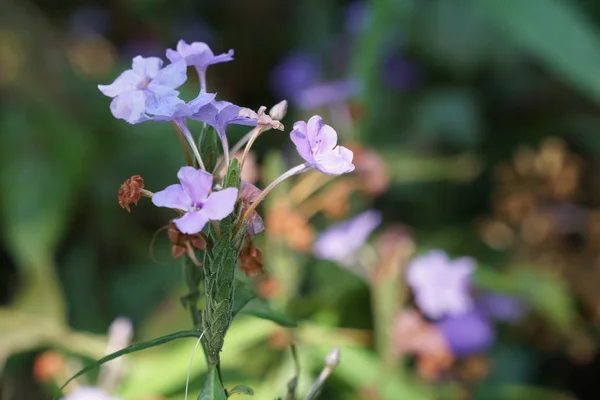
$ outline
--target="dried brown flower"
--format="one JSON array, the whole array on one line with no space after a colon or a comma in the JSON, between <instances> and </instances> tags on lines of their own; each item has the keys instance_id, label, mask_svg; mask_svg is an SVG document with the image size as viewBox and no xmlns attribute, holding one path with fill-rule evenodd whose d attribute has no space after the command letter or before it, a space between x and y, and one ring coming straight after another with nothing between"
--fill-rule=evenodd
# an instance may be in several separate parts
<instances>
[{"instance_id":1,"label":"dried brown flower","mask_svg":"<svg viewBox=\"0 0 600 400\"><path fill-rule=\"evenodd\" d=\"M242 248L238 257L240 261L240 267L245 274L250 277L260 275L264 272L263 271L262 252L255 246L250 236L247 235Z\"/></svg>"},{"instance_id":2,"label":"dried brown flower","mask_svg":"<svg viewBox=\"0 0 600 400\"><path fill-rule=\"evenodd\" d=\"M181 233L172 221L169 225L167 230L169 239L173 246L171 252L173 258L178 258L187 253L188 251L188 243L194 248L201 250L205 249L205 243L203 238L199 235L189 235Z\"/></svg>"},{"instance_id":3,"label":"dried brown flower","mask_svg":"<svg viewBox=\"0 0 600 400\"><path fill-rule=\"evenodd\" d=\"M144 182L143 178L139 175L132 176L123 183L119 189L118 194L118 201L120 206L129 212L130 212L130 204L134 204L137 205L139 200L141 196L141 191L144 187Z\"/></svg>"}]
</instances>

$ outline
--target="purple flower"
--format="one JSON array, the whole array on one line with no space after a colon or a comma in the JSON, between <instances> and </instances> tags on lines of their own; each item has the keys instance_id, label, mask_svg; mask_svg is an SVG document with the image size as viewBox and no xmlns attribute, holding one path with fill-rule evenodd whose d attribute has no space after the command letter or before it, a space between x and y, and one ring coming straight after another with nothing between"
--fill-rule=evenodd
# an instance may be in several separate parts
<instances>
[{"instance_id":1,"label":"purple flower","mask_svg":"<svg viewBox=\"0 0 600 400\"><path fill-rule=\"evenodd\" d=\"M161 99L161 109L160 114L154 116L153 121L176 121L183 125L185 118L191 117L195 114L199 112L200 109L213 101L216 95L213 93L200 92L196 98L187 103L176 97L167 97Z\"/></svg>"},{"instance_id":2,"label":"purple flower","mask_svg":"<svg viewBox=\"0 0 600 400\"><path fill-rule=\"evenodd\" d=\"M131 70L126 70L109 85L98 85L99 90L107 96L113 98L110 106L113 116L134 124L153 119L150 115L161 116L167 116L171 114L176 106L185 102L178 98L179 92L175 90L186 81L186 66L184 62L176 62L162 69L163 61L155 57L146 58L138 56L133 59Z\"/></svg>"},{"instance_id":3,"label":"purple flower","mask_svg":"<svg viewBox=\"0 0 600 400\"><path fill-rule=\"evenodd\" d=\"M490 321L478 312L472 311L443 319L435 324L440 330L445 338L453 353L457 357L464 357L473 354L482 352L488 349L494 341L495 337L495 333L492 325Z\"/></svg>"},{"instance_id":4,"label":"purple flower","mask_svg":"<svg viewBox=\"0 0 600 400\"><path fill-rule=\"evenodd\" d=\"M80 386L75 389L67 396L62 400L118 400L118 398L111 396L103 390L98 388L86 386Z\"/></svg>"},{"instance_id":5,"label":"purple flower","mask_svg":"<svg viewBox=\"0 0 600 400\"><path fill-rule=\"evenodd\" d=\"M353 263L352 256L363 246L371 232L380 225L382 219L381 213L375 210L369 210L359 214L351 219L335 225L323 232L317 239L314 245L313 251L316 257L321 259L325 259L337 262L347 267Z\"/></svg>"},{"instance_id":6,"label":"purple flower","mask_svg":"<svg viewBox=\"0 0 600 400\"><path fill-rule=\"evenodd\" d=\"M214 127L220 136L224 138L226 134L226 129L229 124L237 124L241 125L254 126L258 123L256 119L238 115L243 108L226 101L218 101L214 100L201 108L189 118L204 122Z\"/></svg>"},{"instance_id":7,"label":"purple flower","mask_svg":"<svg viewBox=\"0 0 600 400\"><path fill-rule=\"evenodd\" d=\"M500 321L511 322L520 319L526 312L525 304L518 298L505 294L494 292L487 292L477 299L477 309L481 312L490 317Z\"/></svg>"},{"instance_id":8,"label":"purple flower","mask_svg":"<svg viewBox=\"0 0 600 400\"><path fill-rule=\"evenodd\" d=\"M291 139L294 143L298 152L308 165L323 173L333 175L338 175L353 171L355 167L352 163L353 155L352 151L342 146L337 146L337 133L330 125L323 124L321 116L314 116L309 119L308 123L301 121L296 122L290 135Z\"/></svg>"},{"instance_id":9,"label":"purple flower","mask_svg":"<svg viewBox=\"0 0 600 400\"><path fill-rule=\"evenodd\" d=\"M279 97L292 100L296 98L299 93L306 88L314 85L319 81L321 73L321 68L319 60L316 55L302 51L294 51L275 66L271 76L271 83L272 89Z\"/></svg>"},{"instance_id":10,"label":"purple flower","mask_svg":"<svg viewBox=\"0 0 600 400\"><path fill-rule=\"evenodd\" d=\"M225 53L219 55L215 55L207 44L202 42L194 42L188 45L185 41L180 40L177 45L177 50L167 49L166 51L166 55L169 60L174 63L182 59L186 62L187 66L194 66L198 72L200 79L202 89L206 88L205 74L208 66L219 63L227 62L233 60L234 51L232 49Z\"/></svg>"},{"instance_id":11,"label":"purple flower","mask_svg":"<svg viewBox=\"0 0 600 400\"><path fill-rule=\"evenodd\" d=\"M442 251L436 250L420 256L413 260L407 268L406 279L413 291L416 303L424 314L430 318L437 319L447 315L456 315L470 311L473 305L469 292L470 279L475 267L475 261L469 257L463 257L452 260Z\"/></svg>"},{"instance_id":12,"label":"purple flower","mask_svg":"<svg viewBox=\"0 0 600 400\"><path fill-rule=\"evenodd\" d=\"M177 175L181 183L172 185L153 195L152 201L156 206L177 209L185 211L185 215L173 221L183 234L195 234L201 231L209 220L221 220L233 212L238 192L238 188L228 188L209 194L212 188L213 176L208 172L190 167L182 167Z\"/></svg>"},{"instance_id":13,"label":"purple flower","mask_svg":"<svg viewBox=\"0 0 600 400\"><path fill-rule=\"evenodd\" d=\"M356 80L352 79L346 79L342 80L334 81L314 85L306 88L298 93L294 99L298 106L303 109L313 109L328 105L340 103L357 94L360 90L360 86Z\"/></svg>"}]
</instances>

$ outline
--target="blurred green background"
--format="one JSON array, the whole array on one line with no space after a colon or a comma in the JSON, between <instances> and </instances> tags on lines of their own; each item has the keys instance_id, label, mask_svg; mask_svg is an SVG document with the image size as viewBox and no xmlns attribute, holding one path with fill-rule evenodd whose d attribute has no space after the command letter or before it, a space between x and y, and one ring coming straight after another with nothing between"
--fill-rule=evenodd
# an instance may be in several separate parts
<instances>
[{"instance_id":1,"label":"blurred green background","mask_svg":"<svg viewBox=\"0 0 600 400\"><path fill-rule=\"evenodd\" d=\"M181 261L171 259L166 233L156 233L172 215L143 201L128 214L117 205L116 194L121 183L131 175L142 174L149 189L156 190L174 182L176 171L185 162L169 123L127 124L110 116L109 101L95 86L111 82L138 55L160 57L180 39L208 42L217 54L234 48L236 61L211 67L208 86L223 99L254 109L281 101L272 72L293 51L310 52L324 66L323 81L354 78L361 89L344 104L345 118L337 125L331 110L304 110L291 102L285 126L320 111L341 137L374 148L386 162L391 183L385 192L350 202L351 215L370 204L384 212L385 225L404 224L418 248L442 248L454 255L474 255L480 263L477 279L481 286L513 293L532 307L526 319L517 324L499 326L497 342L487 355L458 366L455 374L435 384L424 381L410 367L398 374L392 389L372 392L383 355L373 350L371 335L374 323L369 286L334 264L312 260L310 254L264 240L261 244L269 273L289 276L295 289L281 295L278 305L300 323L293 335L272 323L248 317L234 324L224 353L225 381L252 385L259 399L282 396L295 371L286 344L291 334L300 343L301 387L307 390L330 347L351 343L322 395L324 399L377 399L458 398L505 399L600 398L600 361L595 354L600 337L600 182L597 174L600 158L600 3L592 0L381 0L354 2L326 0L238 0L172 1L0 0L0 399L49 399L56 387L35 375L41 353L51 349L69 360L69 372L104 353L108 326L119 315L132 319L135 342L190 328L178 299L184 294ZM192 341L133 355L126 360L124 380L117 392L127 399L180 399L183 394ZM268 132L254 147L265 176L272 176L290 148L285 134ZM197 356L191 383L197 393L202 384L202 356ZM312 223L319 229L340 218L321 214ZM231 128L232 138L245 131Z\"/></svg>"}]
</instances>

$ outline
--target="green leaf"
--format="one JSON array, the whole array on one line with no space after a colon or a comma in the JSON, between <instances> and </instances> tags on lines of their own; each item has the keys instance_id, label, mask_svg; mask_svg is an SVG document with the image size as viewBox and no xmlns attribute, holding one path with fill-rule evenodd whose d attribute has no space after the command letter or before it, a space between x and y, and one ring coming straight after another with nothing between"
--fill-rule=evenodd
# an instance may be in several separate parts
<instances>
[{"instance_id":1,"label":"green leaf","mask_svg":"<svg viewBox=\"0 0 600 400\"><path fill-rule=\"evenodd\" d=\"M202 391L197 400L226 400L227 396L219 378L219 375L216 367L211 367L208 373L203 390Z\"/></svg>"},{"instance_id":2,"label":"green leaf","mask_svg":"<svg viewBox=\"0 0 600 400\"><path fill-rule=\"evenodd\" d=\"M246 282L240 280L236 280L235 285L234 299L233 303L232 312L233 318L237 314L252 300L257 296L248 285Z\"/></svg>"},{"instance_id":3,"label":"green leaf","mask_svg":"<svg viewBox=\"0 0 600 400\"><path fill-rule=\"evenodd\" d=\"M488 17L516 43L545 63L547 67L595 99L600 103L600 42L595 28L588 17L578 10L575 2L560 0L485 0L476 2L487 13Z\"/></svg>"},{"instance_id":4,"label":"green leaf","mask_svg":"<svg viewBox=\"0 0 600 400\"><path fill-rule=\"evenodd\" d=\"M208 125L205 125L199 136L198 145L199 150L207 171L213 171L216 166L218 160L221 152L220 151L218 136L214 128Z\"/></svg>"},{"instance_id":5,"label":"green leaf","mask_svg":"<svg viewBox=\"0 0 600 400\"><path fill-rule=\"evenodd\" d=\"M228 393L227 397L231 397L233 394L248 395L252 396L254 395L254 391L249 387L244 385L237 385L232 389L228 391Z\"/></svg>"},{"instance_id":6,"label":"green leaf","mask_svg":"<svg viewBox=\"0 0 600 400\"><path fill-rule=\"evenodd\" d=\"M56 400L62 394L62 390L72 381L82 375L98 367L107 362L126 354L132 353L167 343L177 339L192 337L197 338L201 336L200 330L191 330L187 331L182 331L160 337L149 341L129 346L123 349L108 355L94 362L81 370L65 382L60 388L58 393L55 397Z\"/></svg>"},{"instance_id":7,"label":"green leaf","mask_svg":"<svg viewBox=\"0 0 600 400\"><path fill-rule=\"evenodd\" d=\"M288 316L280 312L270 309L268 305L263 301L255 301L255 302L243 310L241 313L251 315L263 319L269 320L276 323L281 326L286 327L297 327L297 322Z\"/></svg>"},{"instance_id":8,"label":"green leaf","mask_svg":"<svg viewBox=\"0 0 600 400\"><path fill-rule=\"evenodd\" d=\"M233 158L224 180L224 187L232 187L239 188L241 184L241 174L239 162L237 158Z\"/></svg>"}]
</instances>

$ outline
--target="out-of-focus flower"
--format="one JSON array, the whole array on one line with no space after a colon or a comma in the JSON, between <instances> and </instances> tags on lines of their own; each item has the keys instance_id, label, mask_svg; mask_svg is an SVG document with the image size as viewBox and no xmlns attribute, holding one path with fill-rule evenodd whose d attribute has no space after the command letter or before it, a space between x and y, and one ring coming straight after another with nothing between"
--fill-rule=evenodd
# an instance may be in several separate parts
<instances>
[{"instance_id":1,"label":"out-of-focus flower","mask_svg":"<svg viewBox=\"0 0 600 400\"><path fill-rule=\"evenodd\" d=\"M420 256L416 258L409 264L406 275L406 279L413 291L416 303L424 314L431 318L436 319L448 315L457 315L469 311L473 306L469 291L471 275L475 268L475 261L469 257L462 257L451 261L445 252L437 250Z\"/></svg>"},{"instance_id":2,"label":"out-of-focus flower","mask_svg":"<svg viewBox=\"0 0 600 400\"><path fill-rule=\"evenodd\" d=\"M247 210L261 194L261 190L255 186L245 181L242 181L240 197L242 200L242 215L244 215ZM262 219L256 210L253 210L247 218L245 222L248 234L252 236L256 235L264 230L264 224Z\"/></svg>"},{"instance_id":3,"label":"out-of-focus flower","mask_svg":"<svg viewBox=\"0 0 600 400\"><path fill-rule=\"evenodd\" d=\"M174 184L161 191L154 194L152 201L156 206L182 210L185 214L174 221L178 229L185 234L195 234L201 231L209 220L221 220L233 212L238 193L238 188L228 188L209 194L212 188L213 176L208 172L190 167L182 167L177 174L181 184Z\"/></svg>"},{"instance_id":4,"label":"out-of-focus flower","mask_svg":"<svg viewBox=\"0 0 600 400\"><path fill-rule=\"evenodd\" d=\"M206 71L209 66L214 64L232 61L234 53L233 49L231 49L226 53L215 55L207 44L202 42L194 42L190 44L186 43L184 40L180 40L177 45L176 50L168 49L166 51L166 55L169 60L174 63L180 60L185 60L187 66L194 66L198 72L200 79L202 89L206 89Z\"/></svg>"},{"instance_id":5,"label":"out-of-focus flower","mask_svg":"<svg viewBox=\"0 0 600 400\"><path fill-rule=\"evenodd\" d=\"M353 152L354 156L353 161L356 167L355 174L359 181L360 189L369 194L374 196L378 196L384 193L390 185L390 178L386 163L380 155L375 151L357 143L352 143L347 147Z\"/></svg>"},{"instance_id":6,"label":"out-of-focus flower","mask_svg":"<svg viewBox=\"0 0 600 400\"><path fill-rule=\"evenodd\" d=\"M369 210L359 214L351 219L335 225L323 232L317 239L313 248L313 252L317 258L331 260L346 266L354 263L353 256L365 243L369 235L378 227L382 220L381 213L375 210Z\"/></svg>"},{"instance_id":7,"label":"out-of-focus flower","mask_svg":"<svg viewBox=\"0 0 600 400\"><path fill-rule=\"evenodd\" d=\"M226 129L229 124L236 124L250 126L254 126L258 123L256 119L245 116L240 116L240 112L243 108L226 101L218 101L214 100L201 108L189 118L201 121L214 127L223 140L226 136Z\"/></svg>"},{"instance_id":8,"label":"out-of-focus flower","mask_svg":"<svg viewBox=\"0 0 600 400\"><path fill-rule=\"evenodd\" d=\"M289 99L295 101L296 95L304 89L313 85L319 81L321 73L321 69L319 60L317 56L307 52L299 51L295 51L286 57L274 68L271 78L271 87L277 97Z\"/></svg>"},{"instance_id":9,"label":"out-of-focus flower","mask_svg":"<svg viewBox=\"0 0 600 400\"><path fill-rule=\"evenodd\" d=\"M348 213L350 209L350 201L349 201L351 194L355 191L355 186L351 180L338 180L338 181L331 183L319 197L322 211L328 218L335 219L339 219L345 217Z\"/></svg>"},{"instance_id":10,"label":"out-of-focus flower","mask_svg":"<svg viewBox=\"0 0 600 400\"><path fill-rule=\"evenodd\" d=\"M436 323L436 325L442 333L444 337L451 349L453 354L458 358L485 351L492 345L495 338L495 333L491 321L476 311L471 311L462 314L450 316Z\"/></svg>"},{"instance_id":11,"label":"out-of-focus flower","mask_svg":"<svg viewBox=\"0 0 600 400\"><path fill-rule=\"evenodd\" d=\"M65 400L118 400L118 398L110 395L102 389L94 387L84 386L80 386L75 389L62 399Z\"/></svg>"},{"instance_id":12,"label":"out-of-focus flower","mask_svg":"<svg viewBox=\"0 0 600 400\"><path fill-rule=\"evenodd\" d=\"M344 102L349 98L359 93L360 89L359 83L353 79L344 79L340 80L320 83L306 88L298 93L293 98L299 108L306 109L314 109L328 105Z\"/></svg>"},{"instance_id":13,"label":"out-of-focus flower","mask_svg":"<svg viewBox=\"0 0 600 400\"><path fill-rule=\"evenodd\" d=\"M289 206L283 203L279 203L271 207L266 217L266 233L273 238L282 238L295 250L303 252L311 249L314 239L314 230L305 217L299 213L289 208Z\"/></svg>"},{"instance_id":14,"label":"out-of-focus flower","mask_svg":"<svg viewBox=\"0 0 600 400\"><path fill-rule=\"evenodd\" d=\"M278 296L282 291L282 284L274 278L270 277L265 277L259 281L257 287L257 292L259 296L264 299L272 299Z\"/></svg>"},{"instance_id":15,"label":"out-of-focus flower","mask_svg":"<svg viewBox=\"0 0 600 400\"><path fill-rule=\"evenodd\" d=\"M152 119L151 115L172 115L174 105L185 103L178 98L179 92L175 90L184 83L187 78L185 61L174 63L162 69L163 61L155 57L146 58L138 56L133 59L131 70L126 70L109 85L98 85L99 90L106 96L113 98L110 107L114 118L122 119L132 124L138 123Z\"/></svg>"},{"instance_id":16,"label":"out-of-focus flower","mask_svg":"<svg viewBox=\"0 0 600 400\"><path fill-rule=\"evenodd\" d=\"M46 382L55 379L60 376L65 374L67 364L64 357L59 353L51 351L47 351L36 357L33 367L33 375L37 382Z\"/></svg>"},{"instance_id":17,"label":"out-of-focus flower","mask_svg":"<svg viewBox=\"0 0 600 400\"><path fill-rule=\"evenodd\" d=\"M482 313L490 317L500 321L512 322L521 318L525 314L526 310L525 304L519 298L505 294L494 292L486 292L476 299L476 308Z\"/></svg>"},{"instance_id":18,"label":"out-of-focus flower","mask_svg":"<svg viewBox=\"0 0 600 400\"><path fill-rule=\"evenodd\" d=\"M141 196L141 190L144 189L144 182L143 178L139 175L134 175L126 180L121 186L118 192L118 201L120 206L129 212L130 212L130 204L134 204L137 205L139 200Z\"/></svg>"},{"instance_id":19,"label":"out-of-focus flower","mask_svg":"<svg viewBox=\"0 0 600 400\"><path fill-rule=\"evenodd\" d=\"M244 244L240 252L238 257L240 261L240 267L245 274L250 277L260 275L263 273L263 269L262 254L260 250L254 244L251 237L247 236L245 239Z\"/></svg>"},{"instance_id":20,"label":"out-of-focus flower","mask_svg":"<svg viewBox=\"0 0 600 400\"><path fill-rule=\"evenodd\" d=\"M342 146L337 146L337 133L330 125L323 124L321 116L314 116L309 119L308 123L301 121L296 122L290 136L302 158L312 167L323 173L333 175L338 175L353 171L355 166L352 164L353 152Z\"/></svg>"},{"instance_id":21,"label":"out-of-focus flower","mask_svg":"<svg viewBox=\"0 0 600 400\"><path fill-rule=\"evenodd\" d=\"M392 335L394 350L397 355L413 354L417 356L418 360L417 366L419 371L426 379L433 380L437 379L438 375L452 365L454 358L447 342L438 327L425 321L416 310L403 310L398 315L395 322Z\"/></svg>"}]
</instances>

